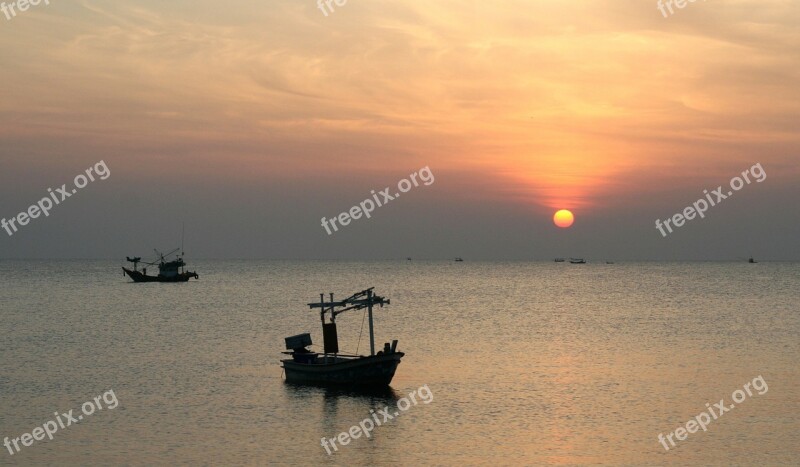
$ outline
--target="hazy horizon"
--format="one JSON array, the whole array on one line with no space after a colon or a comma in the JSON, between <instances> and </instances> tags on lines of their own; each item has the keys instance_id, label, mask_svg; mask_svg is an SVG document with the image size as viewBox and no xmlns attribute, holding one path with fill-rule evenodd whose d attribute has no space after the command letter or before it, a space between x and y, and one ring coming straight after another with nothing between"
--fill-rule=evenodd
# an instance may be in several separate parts
<instances>
[{"instance_id":1,"label":"hazy horizon","mask_svg":"<svg viewBox=\"0 0 800 467\"><path fill-rule=\"evenodd\" d=\"M8 20L0 15L0 77L7 85L0 106L0 218L10 219L102 160L111 174L95 181L10 236L0 229L0 258L123 258L178 246L185 222L187 260L204 258L367 259L395 258L536 259L575 257L616 260L800 260L800 225L796 203L800 196L800 88L796 85L800 70L800 4L781 1L694 2L664 18L653 1L426 1L348 2L325 17L313 1L266 4L144 0L135 4L120 1L41 4ZM654 221L671 217L757 163L767 175L663 238ZM329 236L320 220L338 215L427 166L436 182L419 186ZM571 209L576 219L572 227L560 230L551 219L558 209Z\"/></svg>"}]
</instances>

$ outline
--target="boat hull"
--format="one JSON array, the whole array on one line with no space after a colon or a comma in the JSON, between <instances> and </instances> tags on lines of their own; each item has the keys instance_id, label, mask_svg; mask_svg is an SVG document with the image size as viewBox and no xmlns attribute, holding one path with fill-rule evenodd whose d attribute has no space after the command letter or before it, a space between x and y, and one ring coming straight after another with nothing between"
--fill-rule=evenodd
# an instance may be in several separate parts
<instances>
[{"instance_id":1,"label":"boat hull","mask_svg":"<svg viewBox=\"0 0 800 467\"><path fill-rule=\"evenodd\" d=\"M199 276L195 273L184 272L177 275L169 277L159 276L149 276L142 273L142 272L130 270L123 267L123 271L135 282L186 282L192 278L199 279Z\"/></svg>"},{"instance_id":2,"label":"boat hull","mask_svg":"<svg viewBox=\"0 0 800 467\"><path fill-rule=\"evenodd\" d=\"M287 383L318 385L351 386L389 386L404 353L400 352L393 353L362 357L346 358L339 357L335 363L301 363L291 359L282 360ZM325 357L318 357L319 361Z\"/></svg>"}]
</instances>

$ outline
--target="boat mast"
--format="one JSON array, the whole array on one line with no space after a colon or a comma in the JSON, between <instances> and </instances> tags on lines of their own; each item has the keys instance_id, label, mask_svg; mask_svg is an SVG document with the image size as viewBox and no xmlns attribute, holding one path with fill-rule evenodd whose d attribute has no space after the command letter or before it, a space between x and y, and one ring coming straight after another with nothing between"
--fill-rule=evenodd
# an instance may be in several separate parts
<instances>
[{"instance_id":1,"label":"boat mast","mask_svg":"<svg viewBox=\"0 0 800 467\"><path fill-rule=\"evenodd\" d=\"M335 301L332 293L330 293L330 300L327 304L324 299L324 294L320 294L320 302L307 304L311 308L321 308L320 315L323 326L323 334L325 331L325 312L331 311L331 323L335 322L336 316L341 313L352 310L360 310L366 308L369 316L370 354L374 357L375 351L373 313L373 305L376 304L382 306L390 304L390 300L380 296L375 295L372 288L356 293L350 297L340 301ZM336 307L343 308L337 311Z\"/></svg>"},{"instance_id":2,"label":"boat mast","mask_svg":"<svg viewBox=\"0 0 800 467\"><path fill-rule=\"evenodd\" d=\"M320 293L320 299L321 313L320 311L321 322L323 330L323 334L324 334L325 324L325 317L326 309L325 311L324 293ZM327 361L327 346L323 346L324 357L324 361L328 362Z\"/></svg>"},{"instance_id":3,"label":"boat mast","mask_svg":"<svg viewBox=\"0 0 800 467\"><path fill-rule=\"evenodd\" d=\"M373 293L372 289L368 289L367 293L368 301L368 315L369 325L370 343L371 355L374 356L375 354L374 331L373 326L373 315L372 311L373 307L373 303L372 296L373 298Z\"/></svg>"}]
</instances>

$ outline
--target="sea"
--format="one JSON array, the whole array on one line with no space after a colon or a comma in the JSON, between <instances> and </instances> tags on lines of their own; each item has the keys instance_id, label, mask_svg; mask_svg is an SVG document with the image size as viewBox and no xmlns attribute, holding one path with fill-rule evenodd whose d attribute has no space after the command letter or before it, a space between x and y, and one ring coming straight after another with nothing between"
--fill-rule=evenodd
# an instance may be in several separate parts
<instances>
[{"instance_id":1,"label":"sea","mask_svg":"<svg viewBox=\"0 0 800 467\"><path fill-rule=\"evenodd\" d=\"M399 466L526 465L800 465L800 262L631 262L575 264L547 262L403 261L318 261L198 260L190 263L200 279L180 284L135 284L122 275L119 260L0 261L0 439L0 466L185 465ZM323 293L341 299L370 287L392 302L373 313L377 348L395 339L405 355L389 388L380 392L287 385L280 363L285 337L309 332L318 351L322 342L319 312L308 307ZM369 354L369 332L363 311L350 311L337 317L341 352Z\"/></svg>"}]
</instances>

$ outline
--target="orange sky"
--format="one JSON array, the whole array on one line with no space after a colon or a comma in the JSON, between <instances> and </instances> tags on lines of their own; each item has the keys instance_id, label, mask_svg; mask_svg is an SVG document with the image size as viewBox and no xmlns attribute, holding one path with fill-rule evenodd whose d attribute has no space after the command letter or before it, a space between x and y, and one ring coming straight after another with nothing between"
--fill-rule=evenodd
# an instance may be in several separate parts
<instances>
[{"instance_id":1,"label":"orange sky","mask_svg":"<svg viewBox=\"0 0 800 467\"><path fill-rule=\"evenodd\" d=\"M435 169L450 197L504 200L547 212L566 207L581 212L637 204L642 196L677 189L696 191L719 184L757 162L771 169L778 183L796 183L800 100L800 2L782 0L697 2L664 19L653 1L606 0L516 1L350 1L325 18L312 0L259 3L240 1L103 2L84 0L34 8L8 22L0 18L0 80L5 88L0 99L0 162L13 171L65 170L103 154L117 154L116 169L132 179L169 173L191 180L254 184L276 180L320 180L360 174L389 179L426 165Z\"/></svg>"}]
</instances>

